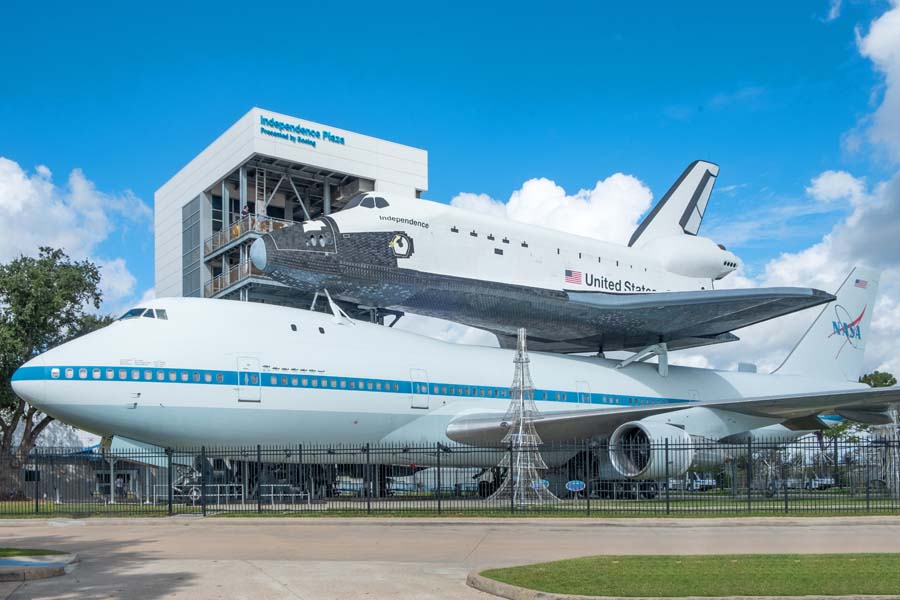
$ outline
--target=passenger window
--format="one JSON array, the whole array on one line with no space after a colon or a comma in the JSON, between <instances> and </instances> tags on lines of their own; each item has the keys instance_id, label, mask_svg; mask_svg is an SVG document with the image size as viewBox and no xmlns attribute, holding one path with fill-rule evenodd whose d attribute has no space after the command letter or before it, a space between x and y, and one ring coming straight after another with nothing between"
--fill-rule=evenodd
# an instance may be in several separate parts
<instances>
[{"instance_id":1,"label":"passenger window","mask_svg":"<svg viewBox=\"0 0 900 600\"><path fill-rule=\"evenodd\" d=\"M361 206L368 208L373 208L375 207L375 203L373 198L372 197L368 197L364 199L363 199L361 203Z\"/></svg>"},{"instance_id":2,"label":"passenger window","mask_svg":"<svg viewBox=\"0 0 900 600\"><path fill-rule=\"evenodd\" d=\"M223 383L224 379L224 377L223 373L217 373L216 376L216 382L219 383Z\"/></svg>"},{"instance_id":3,"label":"passenger window","mask_svg":"<svg viewBox=\"0 0 900 600\"><path fill-rule=\"evenodd\" d=\"M204 381L207 383L211 383L212 381L212 375L209 373L205 373L204 376Z\"/></svg>"},{"instance_id":4,"label":"passenger window","mask_svg":"<svg viewBox=\"0 0 900 600\"><path fill-rule=\"evenodd\" d=\"M157 380L160 381L164 381L165 379L165 372L163 371L158 371L157 374Z\"/></svg>"},{"instance_id":5,"label":"passenger window","mask_svg":"<svg viewBox=\"0 0 900 600\"><path fill-rule=\"evenodd\" d=\"M295 324L291 324L291 330L295 332L297 331L297 325Z\"/></svg>"},{"instance_id":6,"label":"passenger window","mask_svg":"<svg viewBox=\"0 0 900 600\"><path fill-rule=\"evenodd\" d=\"M337 380L333 379L331 381L331 387L333 388L337 388Z\"/></svg>"},{"instance_id":7,"label":"passenger window","mask_svg":"<svg viewBox=\"0 0 900 600\"><path fill-rule=\"evenodd\" d=\"M312 378L311 383L312 387L318 387L318 379L316 378Z\"/></svg>"},{"instance_id":8,"label":"passenger window","mask_svg":"<svg viewBox=\"0 0 900 600\"><path fill-rule=\"evenodd\" d=\"M152 380L153 376L153 372L150 370L146 370L144 373L144 379L147 380Z\"/></svg>"},{"instance_id":9,"label":"passenger window","mask_svg":"<svg viewBox=\"0 0 900 600\"><path fill-rule=\"evenodd\" d=\"M278 381L278 380L277 376L273 376L275 375L271 376L270 381L272 385L277 385Z\"/></svg>"},{"instance_id":10,"label":"passenger window","mask_svg":"<svg viewBox=\"0 0 900 600\"><path fill-rule=\"evenodd\" d=\"M301 385L305 387L308 386L309 382L310 381L306 378L302 378L301 381Z\"/></svg>"},{"instance_id":11,"label":"passenger window","mask_svg":"<svg viewBox=\"0 0 900 600\"><path fill-rule=\"evenodd\" d=\"M83 368L81 369L79 369L78 376L82 379L87 378L87 370Z\"/></svg>"},{"instance_id":12,"label":"passenger window","mask_svg":"<svg viewBox=\"0 0 900 600\"><path fill-rule=\"evenodd\" d=\"M375 206L380 209L385 208L389 206L388 202L383 198L379 197L377 197L373 200L375 201Z\"/></svg>"},{"instance_id":13,"label":"passenger window","mask_svg":"<svg viewBox=\"0 0 900 600\"><path fill-rule=\"evenodd\" d=\"M109 379L114 379L114 370L112 369L107 369L106 372L106 378Z\"/></svg>"},{"instance_id":14,"label":"passenger window","mask_svg":"<svg viewBox=\"0 0 900 600\"><path fill-rule=\"evenodd\" d=\"M157 318L163 320L167 320L167 314L166 310L160 309L156 309L156 314Z\"/></svg>"},{"instance_id":15,"label":"passenger window","mask_svg":"<svg viewBox=\"0 0 900 600\"><path fill-rule=\"evenodd\" d=\"M346 380L342 380L344 379L340 380L340 387L343 389L347 388L346 387Z\"/></svg>"},{"instance_id":16,"label":"passenger window","mask_svg":"<svg viewBox=\"0 0 900 600\"><path fill-rule=\"evenodd\" d=\"M95 379L99 379L101 376L101 370L99 369L93 369L92 372L92 378Z\"/></svg>"},{"instance_id":17,"label":"passenger window","mask_svg":"<svg viewBox=\"0 0 900 600\"><path fill-rule=\"evenodd\" d=\"M260 384L259 383L259 376L256 374L251 374L250 381L251 379L251 384L256 385Z\"/></svg>"},{"instance_id":18,"label":"passenger window","mask_svg":"<svg viewBox=\"0 0 900 600\"><path fill-rule=\"evenodd\" d=\"M70 379L74 377L74 370L71 368L67 368L65 372L65 378Z\"/></svg>"},{"instance_id":19,"label":"passenger window","mask_svg":"<svg viewBox=\"0 0 900 600\"><path fill-rule=\"evenodd\" d=\"M355 389L356 387L356 381L354 380L350 380L349 385L350 389Z\"/></svg>"},{"instance_id":20,"label":"passenger window","mask_svg":"<svg viewBox=\"0 0 900 600\"><path fill-rule=\"evenodd\" d=\"M139 380L140 378L140 374L139 370L135 370L137 369L133 370L132 369L131 376L133 380Z\"/></svg>"},{"instance_id":21,"label":"passenger window","mask_svg":"<svg viewBox=\"0 0 900 600\"><path fill-rule=\"evenodd\" d=\"M379 381L380 382L376 382L375 386L377 391L381 391L382 387L382 383Z\"/></svg>"},{"instance_id":22,"label":"passenger window","mask_svg":"<svg viewBox=\"0 0 900 600\"><path fill-rule=\"evenodd\" d=\"M281 384L283 385L287 385L288 383L288 377L286 376L282 376L281 379Z\"/></svg>"},{"instance_id":23,"label":"passenger window","mask_svg":"<svg viewBox=\"0 0 900 600\"><path fill-rule=\"evenodd\" d=\"M174 382L177 380L177 373L174 371L170 371L168 377L169 381Z\"/></svg>"},{"instance_id":24,"label":"passenger window","mask_svg":"<svg viewBox=\"0 0 900 600\"><path fill-rule=\"evenodd\" d=\"M60 375L60 369L58 368L55 368L51 369L51 378L56 379L58 379Z\"/></svg>"},{"instance_id":25,"label":"passenger window","mask_svg":"<svg viewBox=\"0 0 900 600\"><path fill-rule=\"evenodd\" d=\"M120 369L118 373L118 378L123 380L127 379L127 370L121 369Z\"/></svg>"},{"instance_id":26,"label":"passenger window","mask_svg":"<svg viewBox=\"0 0 900 600\"><path fill-rule=\"evenodd\" d=\"M320 334L324 334L325 332L324 328L322 327L318 327L318 330Z\"/></svg>"},{"instance_id":27,"label":"passenger window","mask_svg":"<svg viewBox=\"0 0 900 600\"><path fill-rule=\"evenodd\" d=\"M298 384L298 378L296 377L292 377L291 381L291 385L293 386L297 386Z\"/></svg>"},{"instance_id":28,"label":"passenger window","mask_svg":"<svg viewBox=\"0 0 900 600\"><path fill-rule=\"evenodd\" d=\"M395 382L394 384L393 382L393 390L396 391L394 392L399 391L399 384Z\"/></svg>"},{"instance_id":29,"label":"passenger window","mask_svg":"<svg viewBox=\"0 0 900 600\"><path fill-rule=\"evenodd\" d=\"M192 380L195 382L200 382L200 373L198 372L193 372L192 376Z\"/></svg>"}]
</instances>

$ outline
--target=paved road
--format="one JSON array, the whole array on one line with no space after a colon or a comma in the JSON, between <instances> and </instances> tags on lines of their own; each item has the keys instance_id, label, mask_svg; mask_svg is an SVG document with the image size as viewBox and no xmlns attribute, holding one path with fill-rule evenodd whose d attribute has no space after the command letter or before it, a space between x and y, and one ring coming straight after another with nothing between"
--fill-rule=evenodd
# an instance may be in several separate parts
<instances>
[{"instance_id":1,"label":"paved road","mask_svg":"<svg viewBox=\"0 0 900 600\"><path fill-rule=\"evenodd\" d=\"M465 575L470 569L516 564L593 554L640 553L846 552L900 552L900 518L763 519L597 520L567 519L499 520L382 520L184 518L139 520L99 519L80 521L0 520L0 545L54 548L78 553L83 561L69 576L0 588L0 599L79 599L122 598L148 600L175 598L208 599L300 599L387 598L394 600L493 598L465 587Z\"/></svg>"}]
</instances>

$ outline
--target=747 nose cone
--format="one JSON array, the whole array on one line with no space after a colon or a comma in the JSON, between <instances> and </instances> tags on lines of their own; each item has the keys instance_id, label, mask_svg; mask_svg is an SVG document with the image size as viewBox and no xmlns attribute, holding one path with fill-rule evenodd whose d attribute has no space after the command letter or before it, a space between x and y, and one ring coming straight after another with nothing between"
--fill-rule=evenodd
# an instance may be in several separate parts
<instances>
[{"instance_id":1,"label":"747 nose cone","mask_svg":"<svg viewBox=\"0 0 900 600\"><path fill-rule=\"evenodd\" d=\"M258 238L251 244L250 253L250 258L252 263L255 268L264 272L267 264L267 254L265 242L262 238Z\"/></svg>"}]
</instances>

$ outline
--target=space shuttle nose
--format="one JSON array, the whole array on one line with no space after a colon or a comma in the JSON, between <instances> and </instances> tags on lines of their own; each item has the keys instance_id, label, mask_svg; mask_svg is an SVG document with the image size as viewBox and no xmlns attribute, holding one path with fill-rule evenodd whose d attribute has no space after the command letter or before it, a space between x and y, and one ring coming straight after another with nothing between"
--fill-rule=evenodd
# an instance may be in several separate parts
<instances>
[{"instance_id":1,"label":"space shuttle nose","mask_svg":"<svg viewBox=\"0 0 900 600\"><path fill-rule=\"evenodd\" d=\"M250 253L250 258L252 263L255 268L264 272L267 265L267 253L264 239L258 238L251 244Z\"/></svg>"}]
</instances>

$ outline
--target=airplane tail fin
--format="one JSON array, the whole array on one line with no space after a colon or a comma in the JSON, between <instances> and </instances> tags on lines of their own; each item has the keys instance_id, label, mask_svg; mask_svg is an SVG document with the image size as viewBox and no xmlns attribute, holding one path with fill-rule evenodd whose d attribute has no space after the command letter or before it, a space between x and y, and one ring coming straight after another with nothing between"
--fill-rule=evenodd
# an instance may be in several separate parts
<instances>
[{"instance_id":1,"label":"airplane tail fin","mask_svg":"<svg viewBox=\"0 0 900 600\"><path fill-rule=\"evenodd\" d=\"M862 372L865 345L870 333L870 324L878 289L880 272L860 267L854 267L836 293L836 299L825 306L787 357L773 373L819 377L825 379L857 382Z\"/></svg>"},{"instance_id":2,"label":"airplane tail fin","mask_svg":"<svg viewBox=\"0 0 900 600\"><path fill-rule=\"evenodd\" d=\"M633 247L640 240L639 246L653 239L682 234L697 235L719 170L718 165L705 161L697 160L690 164L648 215L644 219L633 233L628 245Z\"/></svg>"}]
</instances>

